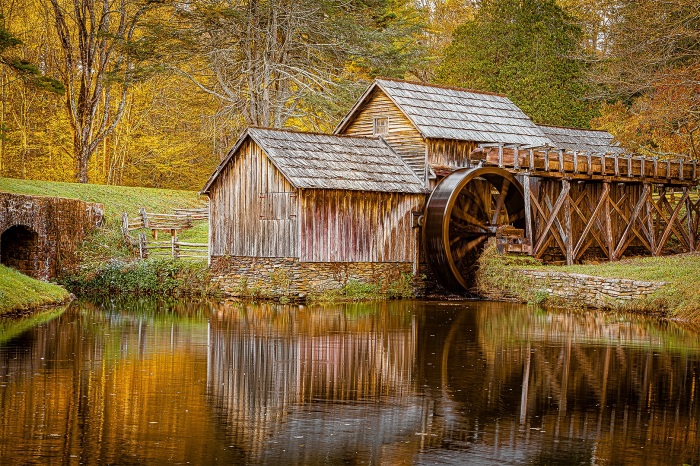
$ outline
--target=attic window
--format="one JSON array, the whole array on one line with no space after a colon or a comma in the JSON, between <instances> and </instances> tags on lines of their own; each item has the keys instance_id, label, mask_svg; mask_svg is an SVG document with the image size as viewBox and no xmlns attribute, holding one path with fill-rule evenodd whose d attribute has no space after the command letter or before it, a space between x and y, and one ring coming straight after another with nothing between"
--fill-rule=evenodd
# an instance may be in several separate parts
<instances>
[{"instance_id":1,"label":"attic window","mask_svg":"<svg viewBox=\"0 0 700 466\"><path fill-rule=\"evenodd\" d=\"M384 136L388 134L388 117L374 117L374 128L373 133L376 137L378 135L380 136Z\"/></svg>"}]
</instances>

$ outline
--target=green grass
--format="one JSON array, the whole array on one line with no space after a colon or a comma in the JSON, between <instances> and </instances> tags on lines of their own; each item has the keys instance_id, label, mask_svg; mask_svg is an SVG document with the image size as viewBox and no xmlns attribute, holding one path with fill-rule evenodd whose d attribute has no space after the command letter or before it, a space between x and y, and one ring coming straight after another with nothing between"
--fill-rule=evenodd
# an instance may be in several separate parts
<instances>
[{"instance_id":1,"label":"green grass","mask_svg":"<svg viewBox=\"0 0 700 466\"><path fill-rule=\"evenodd\" d=\"M148 212L169 213L175 208L195 208L205 206L206 201L197 192L192 191L101 185L14 179L6 178L0 178L0 191L22 194L76 199L104 204L106 221L120 223L122 212L128 212L130 216L135 217L141 207L145 207Z\"/></svg>"},{"instance_id":2,"label":"green grass","mask_svg":"<svg viewBox=\"0 0 700 466\"><path fill-rule=\"evenodd\" d=\"M63 288L53 284L40 281L24 275L13 269L0 265L0 315L12 312L22 311L36 308L41 306L61 303L68 299L69 293Z\"/></svg>"},{"instance_id":3,"label":"green grass","mask_svg":"<svg viewBox=\"0 0 700 466\"><path fill-rule=\"evenodd\" d=\"M127 212L131 218L136 217L141 207L145 208L147 212L162 213L171 213L174 208L198 208L206 206L206 200L194 191L100 185L0 178L0 191L21 194L68 198L103 204L105 214L105 228L94 233L80 248L78 252L83 269L94 269L114 258L126 260L134 255L124 246L120 230L122 213ZM204 243L208 242L208 221L199 221L190 229L179 231L178 236L181 241ZM169 238L167 234L161 233L159 240ZM134 236L140 231L134 231Z\"/></svg>"},{"instance_id":4,"label":"green grass","mask_svg":"<svg viewBox=\"0 0 700 466\"><path fill-rule=\"evenodd\" d=\"M500 256L493 250L486 250L480 261L479 282L480 291L497 290L508 293L514 298L535 303L545 301L548 297L542 295L542 291L532 290L528 278L517 272L522 269L574 273L611 278L620 278L644 281L657 281L667 283L643 301L633 302L620 309L647 313L662 314L685 320L700 321L700 253L684 254L671 256L630 258L611 263L607 262L598 264L565 266L542 265L534 259L511 256Z\"/></svg>"},{"instance_id":5,"label":"green grass","mask_svg":"<svg viewBox=\"0 0 700 466\"><path fill-rule=\"evenodd\" d=\"M48 322L58 317L66 311L68 304L47 310L42 310L30 316L19 318L0 318L0 345L4 344L16 337L31 329Z\"/></svg>"}]
</instances>

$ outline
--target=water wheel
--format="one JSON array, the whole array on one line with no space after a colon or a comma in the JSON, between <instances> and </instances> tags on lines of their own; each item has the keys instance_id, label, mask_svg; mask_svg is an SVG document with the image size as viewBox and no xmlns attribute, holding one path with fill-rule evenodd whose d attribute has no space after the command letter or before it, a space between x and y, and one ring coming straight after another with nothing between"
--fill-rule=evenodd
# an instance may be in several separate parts
<instances>
[{"instance_id":1,"label":"water wheel","mask_svg":"<svg viewBox=\"0 0 700 466\"><path fill-rule=\"evenodd\" d=\"M423 241L426 259L432 271L446 288L455 291L469 290L476 269L476 262L489 237L496 236L499 230L507 226L523 229L525 225L524 198L522 185L507 171L494 167L480 167L456 171L444 178L433 191L426 205L424 216Z\"/></svg>"}]
</instances>

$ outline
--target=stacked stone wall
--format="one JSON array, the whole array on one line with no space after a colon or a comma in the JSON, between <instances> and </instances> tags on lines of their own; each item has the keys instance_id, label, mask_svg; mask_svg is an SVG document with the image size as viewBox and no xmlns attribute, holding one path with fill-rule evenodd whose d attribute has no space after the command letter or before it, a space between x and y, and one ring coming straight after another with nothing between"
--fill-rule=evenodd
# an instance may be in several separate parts
<instances>
[{"instance_id":1,"label":"stacked stone wall","mask_svg":"<svg viewBox=\"0 0 700 466\"><path fill-rule=\"evenodd\" d=\"M401 278L412 274L412 262L301 262L295 258L277 258L230 256L213 256L211 260L212 279L226 296L238 297L249 296L277 297L282 296L303 298L307 296L341 288L351 280L377 285L382 291ZM420 279L415 279L414 289L420 290Z\"/></svg>"},{"instance_id":2,"label":"stacked stone wall","mask_svg":"<svg viewBox=\"0 0 700 466\"><path fill-rule=\"evenodd\" d=\"M532 288L535 293L540 292L574 302L582 302L591 307L602 308L623 305L637 299L643 299L661 288L666 283L616 278L609 278L572 273L545 271L522 270L517 272L527 276L532 282Z\"/></svg>"}]
</instances>

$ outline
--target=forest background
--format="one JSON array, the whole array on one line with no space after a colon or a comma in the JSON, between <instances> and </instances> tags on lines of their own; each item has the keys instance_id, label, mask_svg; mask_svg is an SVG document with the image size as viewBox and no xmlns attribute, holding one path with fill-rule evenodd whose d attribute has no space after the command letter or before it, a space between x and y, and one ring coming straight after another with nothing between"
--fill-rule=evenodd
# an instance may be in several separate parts
<instances>
[{"instance_id":1,"label":"forest background","mask_svg":"<svg viewBox=\"0 0 700 466\"><path fill-rule=\"evenodd\" d=\"M0 176L7 177L198 190L244 128L250 125L330 132L374 77L381 76L457 86L506 94L538 123L607 129L627 148L646 156L698 158L700 130L700 2L693 0L185 0L0 0Z\"/></svg>"}]
</instances>

